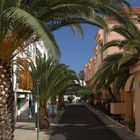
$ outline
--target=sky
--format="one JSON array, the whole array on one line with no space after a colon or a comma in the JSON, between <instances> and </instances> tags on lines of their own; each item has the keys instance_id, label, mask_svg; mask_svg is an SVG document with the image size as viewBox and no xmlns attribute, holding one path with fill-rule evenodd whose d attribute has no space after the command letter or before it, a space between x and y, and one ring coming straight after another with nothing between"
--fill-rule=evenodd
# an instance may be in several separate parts
<instances>
[{"instance_id":1,"label":"sky","mask_svg":"<svg viewBox=\"0 0 140 140\"><path fill-rule=\"evenodd\" d=\"M67 65L73 70L77 73L78 73L82 70L83 70L85 64L87 64L92 56L94 55L93 52L94 47L96 46L95 37L96 33L98 29L97 27L89 25L85 24L87 25L82 25L84 32L84 38L82 38L78 32L74 35L70 28L71 27L66 27L62 28L57 31L54 32L55 37L60 49L61 53L61 58L60 62L63 63ZM135 6L140 6L140 0L129 0L130 3Z\"/></svg>"}]
</instances>

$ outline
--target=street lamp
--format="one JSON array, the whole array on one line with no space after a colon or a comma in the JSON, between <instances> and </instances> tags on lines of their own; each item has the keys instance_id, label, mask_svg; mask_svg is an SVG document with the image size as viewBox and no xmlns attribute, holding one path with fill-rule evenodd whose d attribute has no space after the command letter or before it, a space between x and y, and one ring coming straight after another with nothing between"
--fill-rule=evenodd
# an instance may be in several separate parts
<instances>
[{"instance_id":1,"label":"street lamp","mask_svg":"<svg viewBox=\"0 0 140 140\"><path fill-rule=\"evenodd\" d=\"M37 140L39 140L39 110L38 112L39 108L39 80L37 80L36 85L36 94L35 107L36 120L36 124L37 136Z\"/></svg>"}]
</instances>

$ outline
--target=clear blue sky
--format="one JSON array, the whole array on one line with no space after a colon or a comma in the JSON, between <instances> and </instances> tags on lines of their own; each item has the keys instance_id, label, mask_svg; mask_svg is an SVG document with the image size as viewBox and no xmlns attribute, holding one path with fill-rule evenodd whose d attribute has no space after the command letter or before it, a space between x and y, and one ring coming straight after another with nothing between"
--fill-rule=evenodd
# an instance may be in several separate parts
<instances>
[{"instance_id":1,"label":"clear blue sky","mask_svg":"<svg viewBox=\"0 0 140 140\"><path fill-rule=\"evenodd\" d=\"M60 48L61 54L61 63L65 63L67 65L72 69L78 73L79 73L79 71L83 70L84 65L89 62L89 60L93 55L93 48L94 48L96 44L95 43L95 36L98 29L97 28L97 27L89 25L82 25L82 26L84 30L84 39L81 38L78 32L74 38L74 36L70 28L68 27L62 28L54 33L58 44ZM140 0L129 0L131 4L132 4L135 6L140 6Z\"/></svg>"}]
</instances>

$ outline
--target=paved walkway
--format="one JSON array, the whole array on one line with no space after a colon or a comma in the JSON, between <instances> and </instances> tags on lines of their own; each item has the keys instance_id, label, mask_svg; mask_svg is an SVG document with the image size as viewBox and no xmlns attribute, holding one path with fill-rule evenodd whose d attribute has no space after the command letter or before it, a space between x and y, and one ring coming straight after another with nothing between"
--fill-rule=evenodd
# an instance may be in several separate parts
<instances>
[{"instance_id":1,"label":"paved walkway","mask_svg":"<svg viewBox=\"0 0 140 140\"><path fill-rule=\"evenodd\" d=\"M27 120L17 121L16 123L14 135L14 140L37 140L37 131L35 131L35 120L31 119ZM48 133L49 130L46 130L46 132L44 131L40 131L39 134L39 140L48 140L50 137ZM61 112L58 112L57 116L54 120L53 118L49 118L50 122L58 122L59 118L62 116L63 112L64 111L59 111Z\"/></svg>"},{"instance_id":2,"label":"paved walkway","mask_svg":"<svg viewBox=\"0 0 140 140\"><path fill-rule=\"evenodd\" d=\"M50 130L45 132L41 131L39 136L39 140L94 140L92 139L99 140L107 140L105 139L112 140L140 140L140 138L136 136L136 135L129 131L124 127L121 126L117 124L106 116L105 114L98 111L96 111L88 106L82 105L69 105L59 121L59 123L51 124ZM35 130L35 126L34 122L17 122L16 124L15 135L15 139L13 140L36 140L37 138L37 134Z\"/></svg>"},{"instance_id":3,"label":"paved walkway","mask_svg":"<svg viewBox=\"0 0 140 140\"><path fill-rule=\"evenodd\" d=\"M37 138L37 132L35 130L35 126L34 122L17 122L16 125L15 129L15 133L14 133L15 135L14 140L36 140ZM48 140L49 138L49 134L48 136L47 132L40 131L39 136L39 140Z\"/></svg>"},{"instance_id":4,"label":"paved walkway","mask_svg":"<svg viewBox=\"0 0 140 140\"><path fill-rule=\"evenodd\" d=\"M67 106L66 110L63 115L58 124L54 124L50 130L53 132L50 132L51 138L50 136L49 140L94 140L92 139L99 140L140 140L137 136L132 133L125 128L120 126L121 125L116 124L105 116L103 113L97 112L93 109L92 108L88 108L84 105L70 105L68 106Z\"/></svg>"}]
</instances>

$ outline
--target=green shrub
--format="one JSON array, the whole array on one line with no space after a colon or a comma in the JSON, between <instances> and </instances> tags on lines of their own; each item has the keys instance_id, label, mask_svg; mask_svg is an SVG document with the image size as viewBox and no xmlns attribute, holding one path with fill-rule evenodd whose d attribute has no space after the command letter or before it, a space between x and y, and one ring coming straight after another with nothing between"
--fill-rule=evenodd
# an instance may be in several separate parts
<instances>
[{"instance_id":1,"label":"green shrub","mask_svg":"<svg viewBox=\"0 0 140 140\"><path fill-rule=\"evenodd\" d=\"M131 118L131 119L128 125L129 129L133 131L134 133L135 131L135 118Z\"/></svg>"},{"instance_id":2,"label":"green shrub","mask_svg":"<svg viewBox=\"0 0 140 140\"><path fill-rule=\"evenodd\" d=\"M110 100L106 100L99 102L96 104L94 104L94 108L97 110L99 110L106 114L110 115Z\"/></svg>"},{"instance_id":3,"label":"green shrub","mask_svg":"<svg viewBox=\"0 0 140 140\"><path fill-rule=\"evenodd\" d=\"M70 104L73 100L75 98L71 95L72 96L68 96L68 100Z\"/></svg>"}]
</instances>

